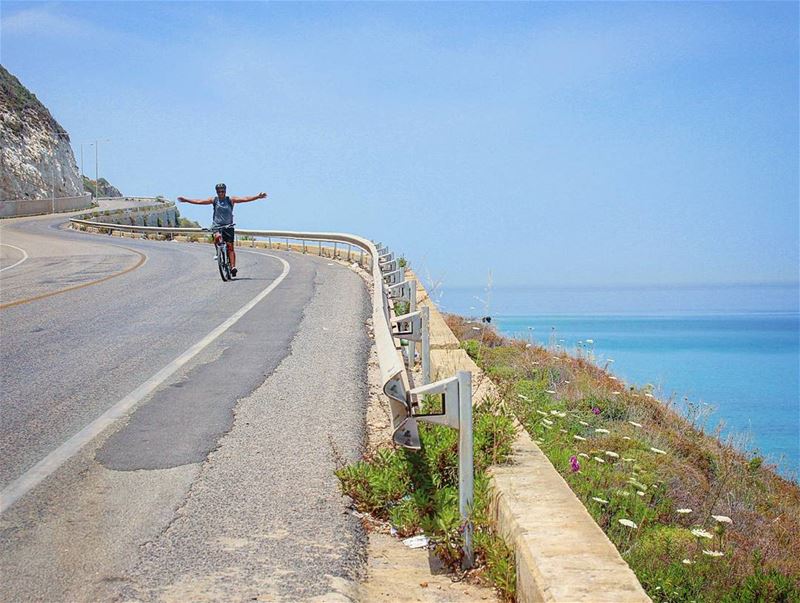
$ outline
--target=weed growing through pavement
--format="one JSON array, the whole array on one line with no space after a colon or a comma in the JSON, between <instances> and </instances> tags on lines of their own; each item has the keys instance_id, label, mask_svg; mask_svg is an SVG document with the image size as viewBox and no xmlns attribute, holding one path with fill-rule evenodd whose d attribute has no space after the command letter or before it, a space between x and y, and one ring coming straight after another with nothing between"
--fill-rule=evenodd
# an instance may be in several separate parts
<instances>
[{"instance_id":1,"label":"weed growing through pavement","mask_svg":"<svg viewBox=\"0 0 800 603\"><path fill-rule=\"evenodd\" d=\"M373 517L390 523L401 538L423 533L431 540L436 554L455 571L459 569L463 542L463 528L458 506L458 431L443 426L419 423L421 450L417 452L386 446L366 454L362 460L351 464L342 464L336 472L343 492L351 498L356 509ZM474 546L476 565L469 575L485 580L493 584L504 600L513 600L516 586L515 566L513 553L493 529L489 520L489 466L506 462L510 454L515 432L512 420L494 402L486 400L474 408L474 447L475 493L474 505L470 515L474 528Z\"/></svg>"}]
</instances>

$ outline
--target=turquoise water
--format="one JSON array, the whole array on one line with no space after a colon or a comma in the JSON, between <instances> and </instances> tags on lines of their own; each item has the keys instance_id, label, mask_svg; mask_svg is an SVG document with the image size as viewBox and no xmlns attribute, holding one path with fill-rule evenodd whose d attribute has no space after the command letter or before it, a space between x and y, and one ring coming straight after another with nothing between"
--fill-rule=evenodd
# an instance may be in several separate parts
<instances>
[{"instance_id":1,"label":"turquoise water","mask_svg":"<svg viewBox=\"0 0 800 603\"><path fill-rule=\"evenodd\" d=\"M689 402L710 405L715 409L706 424L711 429L722 422L724 435L737 434L749 437L748 449L755 449L776 464L782 474L797 479L800 464L800 313L786 308L772 312L740 310L726 313L695 306L684 312L670 311L653 314L642 313L643 305L632 311L630 302L616 304L629 312L616 314L582 312L573 314L539 313L501 314L504 292L492 292L497 313L487 312L488 306L476 306L476 296L485 299L485 293L478 290L448 290L442 297L450 311L472 316L491 315L494 323L504 334L534 341L542 345L559 346L574 354L579 341L592 340L591 348L600 366L610 360L609 369L630 384L655 386L660 399L674 399L679 406ZM575 308L568 295L564 295L560 307ZM526 305L516 290L513 304ZM527 304L536 307L536 299Z\"/></svg>"}]
</instances>

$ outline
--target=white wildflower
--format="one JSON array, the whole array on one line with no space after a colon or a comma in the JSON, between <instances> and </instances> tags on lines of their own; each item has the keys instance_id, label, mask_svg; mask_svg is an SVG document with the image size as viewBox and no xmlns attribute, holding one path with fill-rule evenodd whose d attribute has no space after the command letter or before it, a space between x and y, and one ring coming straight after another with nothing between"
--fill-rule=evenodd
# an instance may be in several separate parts
<instances>
[{"instance_id":1,"label":"white wildflower","mask_svg":"<svg viewBox=\"0 0 800 603\"><path fill-rule=\"evenodd\" d=\"M695 528L691 530L691 532L695 537L699 538L703 538L712 539L713 537L714 536L710 533L704 530L697 528Z\"/></svg>"},{"instance_id":2,"label":"white wildflower","mask_svg":"<svg viewBox=\"0 0 800 603\"><path fill-rule=\"evenodd\" d=\"M592 497L592 500L602 504L608 504L608 501L604 499L597 497Z\"/></svg>"},{"instance_id":3,"label":"white wildflower","mask_svg":"<svg viewBox=\"0 0 800 603\"><path fill-rule=\"evenodd\" d=\"M624 457L622 460L624 461L622 462L635 462L635 459L633 458Z\"/></svg>"},{"instance_id":4,"label":"white wildflower","mask_svg":"<svg viewBox=\"0 0 800 603\"><path fill-rule=\"evenodd\" d=\"M552 390L546 390L545 389L546 393L551 394L556 394L556 391Z\"/></svg>"},{"instance_id":5,"label":"white wildflower","mask_svg":"<svg viewBox=\"0 0 800 603\"><path fill-rule=\"evenodd\" d=\"M622 392L618 391L612 391L612 395L618 395Z\"/></svg>"},{"instance_id":6,"label":"white wildflower","mask_svg":"<svg viewBox=\"0 0 800 603\"><path fill-rule=\"evenodd\" d=\"M536 413L540 414L542 416L548 416L547 413L544 412L540 410L536 410Z\"/></svg>"},{"instance_id":7,"label":"white wildflower","mask_svg":"<svg viewBox=\"0 0 800 603\"><path fill-rule=\"evenodd\" d=\"M583 426L588 427L589 425L590 424L584 421L579 421L579 425L580 424Z\"/></svg>"},{"instance_id":8,"label":"white wildflower","mask_svg":"<svg viewBox=\"0 0 800 603\"><path fill-rule=\"evenodd\" d=\"M551 426L547 424L544 424L541 426L549 430L549 429L553 429L552 428Z\"/></svg>"},{"instance_id":9,"label":"white wildflower","mask_svg":"<svg viewBox=\"0 0 800 603\"><path fill-rule=\"evenodd\" d=\"M584 458L588 459L590 458L588 454L582 452L577 455L580 456Z\"/></svg>"},{"instance_id":10,"label":"white wildflower","mask_svg":"<svg viewBox=\"0 0 800 603\"><path fill-rule=\"evenodd\" d=\"M623 438L621 439L626 440L631 440L631 438L627 436L623 436Z\"/></svg>"},{"instance_id":11,"label":"white wildflower","mask_svg":"<svg viewBox=\"0 0 800 603\"><path fill-rule=\"evenodd\" d=\"M552 415L557 416L559 415L559 411L555 410L551 410L550 413Z\"/></svg>"},{"instance_id":12,"label":"white wildflower","mask_svg":"<svg viewBox=\"0 0 800 603\"><path fill-rule=\"evenodd\" d=\"M586 441L586 438L583 437L579 435L573 435L574 439L580 441Z\"/></svg>"},{"instance_id":13,"label":"white wildflower","mask_svg":"<svg viewBox=\"0 0 800 603\"><path fill-rule=\"evenodd\" d=\"M619 519L618 522L622 525L632 528L638 528L638 525L634 522L628 519Z\"/></svg>"},{"instance_id":14,"label":"white wildflower","mask_svg":"<svg viewBox=\"0 0 800 603\"><path fill-rule=\"evenodd\" d=\"M655 453L663 455L667 455L666 451L656 448L652 447L651 446L650 450Z\"/></svg>"},{"instance_id":15,"label":"white wildflower","mask_svg":"<svg viewBox=\"0 0 800 603\"><path fill-rule=\"evenodd\" d=\"M686 565L690 565L694 563L689 559L684 559L683 558L682 563Z\"/></svg>"},{"instance_id":16,"label":"white wildflower","mask_svg":"<svg viewBox=\"0 0 800 603\"><path fill-rule=\"evenodd\" d=\"M596 456L592 458L601 463L605 463L605 460Z\"/></svg>"},{"instance_id":17,"label":"white wildflower","mask_svg":"<svg viewBox=\"0 0 800 603\"><path fill-rule=\"evenodd\" d=\"M692 513L692 509L688 508L681 508L676 510L676 512L680 514L687 514Z\"/></svg>"},{"instance_id":18,"label":"white wildflower","mask_svg":"<svg viewBox=\"0 0 800 603\"><path fill-rule=\"evenodd\" d=\"M551 426L553 425L553 421L550 420L546 418L545 418L541 420L543 421L542 422L546 424Z\"/></svg>"},{"instance_id":19,"label":"white wildflower","mask_svg":"<svg viewBox=\"0 0 800 603\"><path fill-rule=\"evenodd\" d=\"M562 433L566 433L565 434L569 432L567 430L562 428L561 430L560 428L560 432Z\"/></svg>"},{"instance_id":20,"label":"white wildflower","mask_svg":"<svg viewBox=\"0 0 800 603\"><path fill-rule=\"evenodd\" d=\"M703 554L713 557L720 557L724 556L724 552L720 551L712 550L702 550Z\"/></svg>"},{"instance_id":21,"label":"white wildflower","mask_svg":"<svg viewBox=\"0 0 800 603\"><path fill-rule=\"evenodd\" d=\"M644 395L649 398L654 398L653 394L647 393Z\"/></svg>"},{"instance_id":22,"label":"white wildflower","mask_svg":"<svg viewBox=\"0 0 800 603\"><path fill-rule=\"evenodd\" d=\"M524 395L520 394L517 394L518 398L528 401L529 401L529 398Z\"/></svg>"},{"instance_id":23,"label":"white wildflower","mask_svg":"<svg viewBox=\"0 0 800 603\"><path fill-rule=\"evenodd\" d=\"M612 458L619 458L619 454L615 453L617 452L609 451L605 451L605 455Z\"/></svg>"},{"instance_id":24,"label":"white wildflower","mask_svg":"<svg viewBox=\"0 0 800 603\"><path fill-rule=\"evenodd\" d=\"M640 497L644 497L645 496L645 492L641 491L637 491L637 493Z\"/></svg>"},{"instance_id":25,"label":"white wildflower","mask_svg":"<svg viewBox=\"0 0 800 603\"><path fill-rule=\"evenodd\" d=\"M732 521L730 517L722 515L712 515L712 519L713 517L717 522L721 523L725 523L732 524Z\"/></svg>"},{"instance_id":26,"label":"white wildflower","mask_svg":"<svg viewBox=\"0 0 800 603\"><path fill-rule=\"evenodd\" d=\"M628 421L628 423L636 427L637 427L641 428L642 426L641 424L633 421Z\"/></svg>"},{"instance_id":27,"label":"white wildflower","mask_svg":"<svg viewBox=\"0 0 800 603\"><path fill-rule=\"evenodd\" d=\"M597 433L609 434L611 432L607 429L601 428L596 428L594 431Z\"/></svg>"}]
</instances>

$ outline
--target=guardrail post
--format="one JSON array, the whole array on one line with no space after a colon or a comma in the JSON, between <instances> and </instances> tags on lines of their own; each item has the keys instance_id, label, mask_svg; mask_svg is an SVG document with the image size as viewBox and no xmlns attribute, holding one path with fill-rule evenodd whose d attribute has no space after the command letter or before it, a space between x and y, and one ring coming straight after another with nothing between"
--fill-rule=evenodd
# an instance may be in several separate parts
<instances>
[{"instance_id":1,"label":"guardrail post","mask_svg":"<svg viewBox=\"0 0 800 603\"><path fill-rule=\"evenodd\" d=\"M459 371L457 374L459 386L458 402L459 406L459 510L463 524L464 536L464 557L462 561L462 569L468 569L474 566L473 537L473 527L468 518L469 514L473 507L474 495L473 450L472 396L471 387L471 373L467 371Z\"/></svg>"},{"instance_id":2,"label":"guardrail post","mask_svg":"<svg viewBox=\"0 0 800 603\"><path fill-rule=\"evenodd\" d=\"M333 258L331 259L335 259L337 258L338 248L338 243L334 242L333 254Z\"/></svg>"},{"instance_id":3,"label":"guardrail post","mask_svg":"<svg viewBox=\"0 0 800 603\"><path fill-rule=\"evenodd\" d=\"M362 249L360 254L359 265L360 266L363 268L364 258L364 250Z\"/></svg>"},{"instance_id":4,"label":"guardrail post","mask_svg":"<svg viewBox=\"0 0 800 603\"><path fill-rule=\"evenodd\" d=\"M431 414L411 414L416 420L450 427L459 431L458 450L459 466L458 470L459 498L459 511L462 522L464 541L462 563L462 569L468 569L474 566L473 533L473 526L469 516L474 504L474 462L471 373L467 371L459 371L456 376L448 378L412 389L408 392L409 406L414 397L418 400L428 395L442 395L442 410Z\"/></svg>"},{"instance_id":5,"label":"guardrail post","mask_svg":"<svg viewBox=\"0 0 800 603\"><path fill-rule=\"evenodd\" d=\"M349 243L348 246L348 250L347 259L348 263L349 263L351 259L351 255L352 247Z\"/></svg>"},{"instance_id":6,"label":"guardrail post","mask_svg":"<svg viewBox=\"0 0 800 603\"><path fill-rule=\"evenodd\" d=\"M323 242L319 241L318 246L318 254L321 258L322 254L322 243Z\"/></svg>"},{"instance_id":7,"label":"guardrail post","mask_svg":"<svg viewBox=\"0 0 800 603\"><path fill-rule=\"evenodd\" d=\"M427 305L421 308L422 318L421 366L422 374L422 384L429 384L431 380L430 369L430 335L429 331L430 309Z\"/></svg>"},{"instance_id":8,"label":"guardrail post","mask_svg":"<svg viewBox=\"0 0 800 603\"><path fill-rule=\"evenodd\" d=\"M416 280L409 281L410 291L409 308L408 312L411 313L416 312L417 308ZM417 342L409 340L407 349L408 353L408 366L413 370L415 365Z\"/></svg>"},{"instance_id":9,"label":"guardrail post","mask_svg":"<svg viewBox=\"0 0 800 603\"><path fill-rule=\"evenodd\" d=\"M289 239L287 237L286 239L286 250L289 251L290 251Z\"/></svg>"},{"instance_id":10,"label":"guardrail post","mask_svg":"<svg viewBox=\"0 0 800 603\"><path fill-rule=\"evenodd\" d=\"M271 237L267 237L268 239L268 246L271 251L272 248L272 241Z\"/></svg>"}]
</instances>

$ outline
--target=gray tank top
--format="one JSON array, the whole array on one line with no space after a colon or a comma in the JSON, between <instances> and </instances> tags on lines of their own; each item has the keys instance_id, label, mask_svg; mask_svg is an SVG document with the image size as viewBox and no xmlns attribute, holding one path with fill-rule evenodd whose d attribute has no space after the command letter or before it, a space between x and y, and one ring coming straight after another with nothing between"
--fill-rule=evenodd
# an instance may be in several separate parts
<instances>
[{"instance_id":1,"label":"gray tank top","mask_svg":"<svg viewBox=\"0 0 800 603\"><path fill-rule=\"evenodd\" d=\"M233 224L233 203L230 198L227 196L222 199L215 197L213 203L213 226L221 226Z\"/></svg>"}]
</instances>

